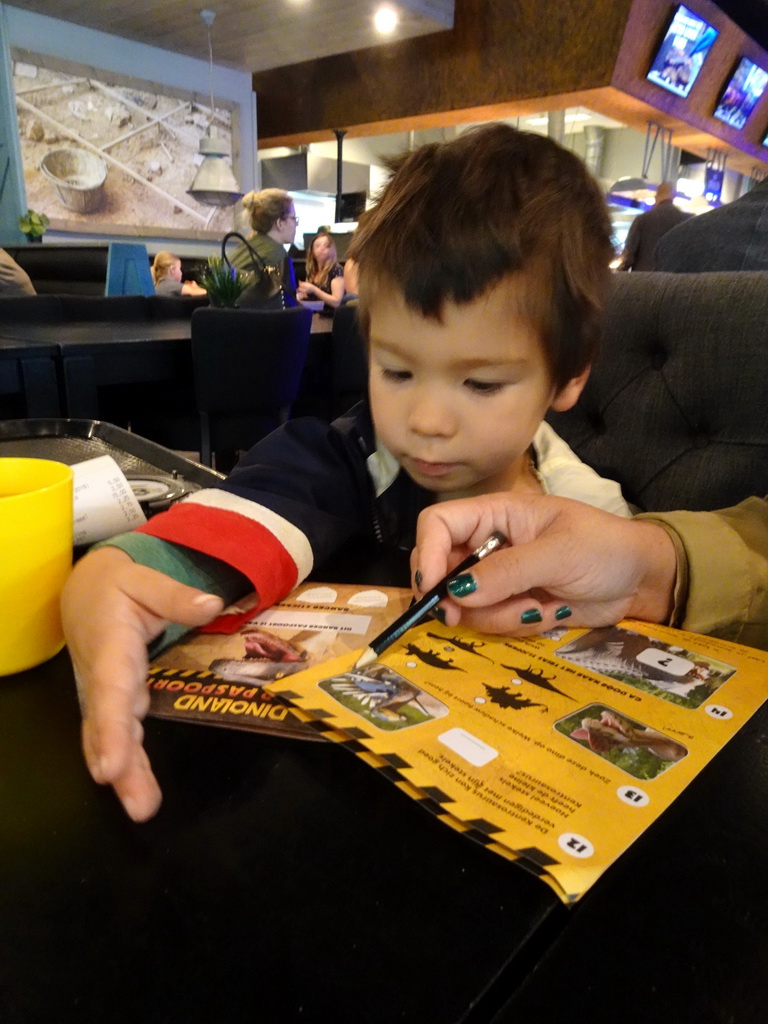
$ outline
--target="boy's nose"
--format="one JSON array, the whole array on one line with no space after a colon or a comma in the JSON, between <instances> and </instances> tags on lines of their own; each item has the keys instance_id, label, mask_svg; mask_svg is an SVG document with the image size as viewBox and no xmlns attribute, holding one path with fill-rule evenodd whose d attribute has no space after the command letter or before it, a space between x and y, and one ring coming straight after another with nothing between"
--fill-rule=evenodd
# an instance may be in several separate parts
<instances>
[{"instance_id":1,"label":"boy's nose","mask_svg":"<svg viewBox=\"0 0 768 1024\"><path fill-rule=\"evenodd\" d=\"M447 398L434 392L430 389L419 389L413 396L409 411L408 426L414 433L426 436L448 437L453 435L456 430L456 417Z\"/></svg>"}]
</instances>

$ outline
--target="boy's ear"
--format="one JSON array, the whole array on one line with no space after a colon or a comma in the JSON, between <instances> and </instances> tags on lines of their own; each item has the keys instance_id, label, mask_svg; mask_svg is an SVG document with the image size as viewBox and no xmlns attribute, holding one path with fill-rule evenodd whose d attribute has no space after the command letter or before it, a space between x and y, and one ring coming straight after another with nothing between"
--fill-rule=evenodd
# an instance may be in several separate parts
<instances>
[{"instance_id":1,"label":"boy's ear","mask_svg":"<svg viewBox=\"0 0 768 1024\"><path fill-rule=\"evenodd\" d=\"M584 371L578 376L573 378L565 384L555 396L551 404L551 409L560 412L569 410L577 401L587 381L592 367L588 365Z\"/></svg>"}]
</instances>

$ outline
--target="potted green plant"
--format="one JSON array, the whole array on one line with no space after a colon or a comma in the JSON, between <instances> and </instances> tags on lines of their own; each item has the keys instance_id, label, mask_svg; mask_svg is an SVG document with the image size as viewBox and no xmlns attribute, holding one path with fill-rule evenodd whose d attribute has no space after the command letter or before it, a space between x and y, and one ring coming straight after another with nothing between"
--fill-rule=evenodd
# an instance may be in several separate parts
<instances>
[{"instance_id":1,"label":"potted green plant","mask_svg":"<svg viewBox=\"0 0 768 1024\"><path fill-rule=\"evenodd\" d=\"M26 237L29 242L40 242L50 222L48 216L43 213L38 213L32 209L28 209L25 214L20 217L18 222L19 228Z\"/></svg>"},{"instance_id":2,"label":"potted green plant","mask_svg":"<svg viewBox=\"0 0 768 1024\"><path fill-rule=\"evenodd\" d=\"M219 307L232 308L237 307L237 301L244 290L252 284L253 274L248 271L240 271L231 266L220 257L212 256L207 259L207 265L198 278L198 282L207 291L211 305Z\"/></svg>"}]
</instances>

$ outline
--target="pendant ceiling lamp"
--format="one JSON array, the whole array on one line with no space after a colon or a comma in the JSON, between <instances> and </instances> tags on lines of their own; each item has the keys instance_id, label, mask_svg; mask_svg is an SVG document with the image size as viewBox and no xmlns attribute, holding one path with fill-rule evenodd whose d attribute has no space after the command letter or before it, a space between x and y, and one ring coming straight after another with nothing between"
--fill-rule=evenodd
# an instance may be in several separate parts
<instances>
[{"instance_id":1,"label":"pendant ceiling lamp","mask_svg":"<svg viewBox=\"0 0 768 1024\"><path fill-rule=\"evenodd\" d=\"M243 196L229 163L230 149L228 143L223 139L217 137L214 126L213 67L212 28L216 15L215 11L203 8L200 12L201 20L207 31L208 38L209 58L210 119L207 134L200 139L199 150L203 158L193 182L187 191L196 201L204 205L216 207L225 207L234 205Z\"/></svg>"}]
</instances>

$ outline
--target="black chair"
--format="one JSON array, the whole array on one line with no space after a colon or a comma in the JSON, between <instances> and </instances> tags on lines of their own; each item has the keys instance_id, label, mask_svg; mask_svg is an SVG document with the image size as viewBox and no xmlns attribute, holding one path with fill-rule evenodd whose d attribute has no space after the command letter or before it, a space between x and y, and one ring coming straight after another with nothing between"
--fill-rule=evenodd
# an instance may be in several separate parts
<instances>
[{"instance_id":1,"label":"black chair","mask_svg":"<svg viewBox=\"0 0 768 1024\"><path fill-rule=\"evenodd\" d=\"M195 397L200 418L201 462L212 466L212 452L246 449L287 419L297 394L308 347L312 320L311 310L300 307L274 311L203 308L195 310L192 317L191 339Z\"/></svg>"},{"instance_id":2,"label":"black chair","mask_svg":"<svg viewBox=\"0 0 768 1024\"><path fill-rule=\"evenodd\" d=\"M343 414L366 395L368 383L368 365L366 345L359 329L356 304L339 305L334 314L332 333L332 357L330 413L332 419Z\"/></svg>"}]
</instances>

